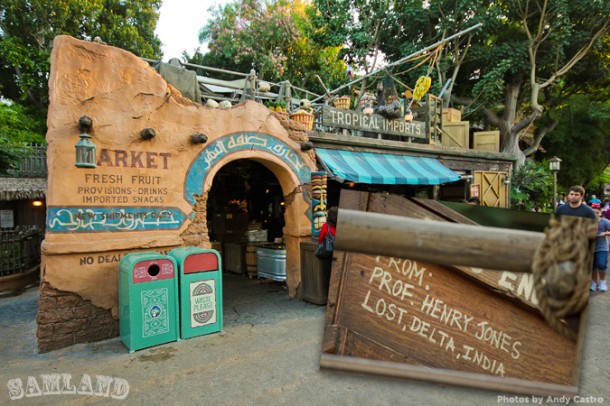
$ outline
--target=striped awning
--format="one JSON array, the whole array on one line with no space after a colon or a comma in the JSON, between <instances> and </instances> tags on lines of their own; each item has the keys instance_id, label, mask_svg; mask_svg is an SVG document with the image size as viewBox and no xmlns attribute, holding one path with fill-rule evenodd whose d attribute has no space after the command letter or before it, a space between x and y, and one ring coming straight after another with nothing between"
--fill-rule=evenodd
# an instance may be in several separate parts
<instances>
[{"instance_id":1,"label":"striped awning","mask_svg":"<svg viewBox=\"0 0 610 406\"><path fill-rule=\"evenodd\" d=\"M316 148L316 153L325 166L341 181L350 181L369 184L397 184L420 185L434 185L458 181L460 176L433 158L391 154Z\"/></svg>"}]
</instances>

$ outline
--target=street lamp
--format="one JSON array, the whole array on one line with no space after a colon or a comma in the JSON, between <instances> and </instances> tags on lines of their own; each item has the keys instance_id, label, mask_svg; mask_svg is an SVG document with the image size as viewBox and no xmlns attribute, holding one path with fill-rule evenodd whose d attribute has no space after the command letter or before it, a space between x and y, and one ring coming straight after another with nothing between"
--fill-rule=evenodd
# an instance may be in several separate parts
<instances>
[{"instance_id":1,"label":"street lamp","mask_svg":"<svg viewBox=\"0 0 610 406\"><path fill-rule=\"evenodd\" d=\"M509 174L510 173L507 173L502 181L506 188L507 194L507 209L511 209L511 178Z\"/></svg>"},{"instance_id":2,"label":"street lamp","mask_svg":"<svg viewBox=\"0 0 610 406\"><path fill-rule=\"evenodd\" d=\"M552 203L551 207L554 212L555 209L555 202L557 194L557 174L560 169L560 167L561 159L555 156L549 159L549 165L550 169L553 173L553 194Z\"/></svg>"}]
</instances>

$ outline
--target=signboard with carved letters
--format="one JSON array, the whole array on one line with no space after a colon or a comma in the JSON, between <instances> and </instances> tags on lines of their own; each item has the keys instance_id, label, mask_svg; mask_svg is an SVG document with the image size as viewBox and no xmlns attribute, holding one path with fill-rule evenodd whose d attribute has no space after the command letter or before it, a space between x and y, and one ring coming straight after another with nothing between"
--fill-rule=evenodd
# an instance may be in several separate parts
<instances>
[{"instance_id":1,"label":"signboard with carved letters","mask_svg":"<svg viewBox=\"0 0 610 406\"><path fill-rule=\"evenodd\" d=\"M324 105L322 113L322 124L326 126L343 128L357 130L374 133L378 133L424 139L427 138L426 126L425 122L407 121L401 119L391 120L377 114L367 114L345 109L338 109Z\"/></svg>"},{"instance_id":2,"label":"signboard with carved letters","mask_svg":"<svg viewBox=\"0 0 610 406\"><path fill-rule=\"evenodd\" d=\"M376 256L336 250L329 293L321 366L325 367L449 383L528 394L547 394L576 395L578 388L581 344L584 332L582 324L578 341L572 341L555 332L538 312L532 275L467 267L448 267L412 260L406 251L403 258ZM341 224L341 209L347 209L397 215L429 220L473 223L437 202L346 190L341 196L338 228Z\"/></svg>"}]
</instances>

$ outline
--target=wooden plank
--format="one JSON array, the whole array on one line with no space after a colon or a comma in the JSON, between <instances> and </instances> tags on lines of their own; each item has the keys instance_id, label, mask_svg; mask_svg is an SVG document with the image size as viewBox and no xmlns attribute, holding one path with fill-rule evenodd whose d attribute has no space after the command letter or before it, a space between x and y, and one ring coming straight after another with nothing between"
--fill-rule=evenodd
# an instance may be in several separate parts
<instances>
[{"instance_id":1,"label":"wooden plank","mask_svg":"<svg viewBox=\"0 0 610 406\"><path fill-rule=\"evenodd\" d=\"M424 368L412 365L368 359L344 357L326 354L321 355L321 367L353 372L374 374L396 378L402 378L426 381L432 381L444 384L458 385L483 389L492 389L507 392L541 396L565 396L572 397L578 394L578 387L543 383L517 379L499 378L470 373L428 367Z\"/></svg>"},{"instance_id":2,"label":"wooden plank","mask_svg":"<svg viewBox=\"0 0 610 406\"><path fill-rule=\"evenodd\" d=\"M544 234L535 232L442 222L433 222L392 215L373 213L365 213L353 210L339 209L336 244L337 249L342 249L374 255L397 255L408 252L411 259L434 262L445 265L465 265L491 269L498 268L520 272L531 272L531 263L536 249L544 239ZM516 257L514 252L520 252Z\"/></svg>"},{"instance_id":3,"label":"wooden plank","mask_svg":"<svg viewBox=\"0 0 610 406\"><path fill-rule=\"evenodd\" d=\"M412 358L421 363L441 368L455 369L513 378L533 379L564 384L571 382L573 360L575 353L573 342L556 334L537 314L510 305L505 299L443 267L395 257L378 257L349 253L352 258L343 290L342 309L335 323L368 338L369 342L379 343L379 352L386 353L388 349ZM539 338L553 336L553 351L547 351L548 341ZM357 355L352 352L346 351L344 355ZM519 320L519 326L514 326L514 320ZM549 352L556 357L548 357Z\"/></svg>"},{"instance_id":4,"label":"wooden plank","mask_svg":"<svg viewBox=\"0 0 610 406\"><path fill-rule=\"evenodd\" d=\"M440 225L462 227L441 220L460 221L460 215L453 216L432 202L359 192L349 191L341 194L336 252L330 286L321 366L325 367L439 382L534 395L576 395L586 314L582 312L576 342L559 335L545 321L532 301L519 300L512 291L498 292L498 275L529 275L522 273L484 271L476 268L446 266L414 259L423 245L416 245L393 256L372 255L342 251L340 247L348 245L341 241L357 231L345 229L342 216L354 209L397 214L411 214L419 218L436 219ZM392 245L395 238L406 238L389 232L381 239L384 245ZM438 254L434 262L453 262L452 253ZM360 238L374 244L377 237L360 232ZM483 231L489 228L470 225L469 231ZM437 239L443 240L447 236L438 230ZM461 240L473 240L471 233ZM396 229L405 226L395 223Z\"/></svg>"}]
</instances>

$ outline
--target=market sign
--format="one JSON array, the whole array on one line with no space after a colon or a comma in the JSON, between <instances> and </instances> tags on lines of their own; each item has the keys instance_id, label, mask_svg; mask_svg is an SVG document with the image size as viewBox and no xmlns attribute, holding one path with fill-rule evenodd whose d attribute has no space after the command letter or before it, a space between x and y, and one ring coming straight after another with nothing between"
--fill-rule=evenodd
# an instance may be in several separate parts
<instances>
[{"instance_id":1,"label":"market sign","mask_svg":"<svg viewBox=\"0 0 610 406\"><path fill-rule=\"evenodd\" d=\"M404 252L403 258L364 254L338 250L335 255L329 292L321 367L371 373L536 395L574 395L578 392L579 362L584 329L582 324L577 342L565 338L550 327L532 302L506 291L506 272L478 269L477 274L468 274L455 267L427 263L409 258L409 252ZM340 247L342 210L355 210L405 216L432 222L445 220L434 207L427 207L425 201L394 196L352 191L341 191L337 240ZM461 217L455 213L454 219Z\"/></svg>"},{"instance_id":2,"label":"market sign","mask_svg":"<svg viewBox=\"0 0 610 406\"><path fill-rule=\"evenodd\" d=\"M401 119L393 120L389 120L378 114L367 114L345 109L339 109L327 106L324 106L322 112L322 125L330 127L336 127L376 133L426 139L427 137L425 122L407 121Z\"/></svg>"}]
</instances>

